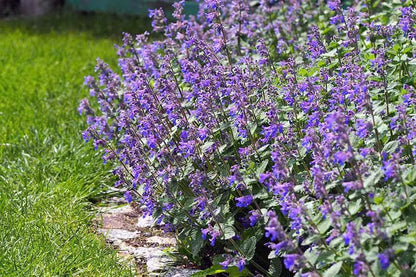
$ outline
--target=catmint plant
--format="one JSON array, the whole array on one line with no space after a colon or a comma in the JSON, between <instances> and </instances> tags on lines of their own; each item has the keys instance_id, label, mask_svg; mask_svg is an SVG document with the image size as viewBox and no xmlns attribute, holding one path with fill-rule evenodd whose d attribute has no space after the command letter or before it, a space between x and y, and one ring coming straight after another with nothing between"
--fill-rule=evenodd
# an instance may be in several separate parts
<instances>
[{"instance_id":1,"label":"catmint plant","mask_svg":"<svg viewBox=\"0 0 416 277\"><path fill-rule=\"evenodd\" d=\"M153 30L160 39L154 40L149 33L133 36L125 33L121 45L116 47L119 58L119 71L114 71L103 61L97 60L96 77L86 77L85 81L98 106L82 99L78 110L87 117L88 128L83 133L84 139L103 151L103 161L113 163L117 186L125 189L125 200L136 201L168 231L175 231L179 239L179 252L207 269L207 275L214 269L246 276L411 276L416 273L416 163L416 94L415 7L413 1L302 1L292 0L278 1L204 0L196 17L183 14L184 1L175 2L172 17L169 21L161 8L150 11Z\"/></svg>"}]
</instances>

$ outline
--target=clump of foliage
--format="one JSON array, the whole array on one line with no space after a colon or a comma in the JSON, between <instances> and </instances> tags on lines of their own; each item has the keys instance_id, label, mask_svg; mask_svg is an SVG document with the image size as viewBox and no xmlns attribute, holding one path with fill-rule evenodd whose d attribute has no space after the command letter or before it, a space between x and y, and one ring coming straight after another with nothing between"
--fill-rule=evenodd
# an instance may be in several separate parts
<instances>
[{"instance_id":1,"label":"clump of foliage","mask_svg":"<svg viewBox=\"0 0 416 277\"><path fill-rule=\"evenodd\" d=\"M214 265L206 274L218 268L232 272L238 268L239 274L280 275L282 260L286 269L298 276L399 276L410 276L416 272L416 186L415 156L416 152L415 78L416 60L415 43L416 33L414 3L409 1L353 1L343 6L340 1L242 1L207 0L202 3L198 16L186 18L182 12L183 1L175 4L174 21L169 24L162 10L151 10L153 31L163 33L164 40L148 42L146 33L134 38L127 34L118 50L121 75L115 73L101 60L97 64L98 80L88 76L86 82L101 107L96 113L85 98L80 105L80 112L86 113L89 126L83 137L106 149L103 159L117 161L119 165L113 172L119 177L116 186L128 187L125 196L128 201L136 199L146 206L146 212L179 234L181 249L197 262L209 258Z\"/></svg>"}]
</instances>

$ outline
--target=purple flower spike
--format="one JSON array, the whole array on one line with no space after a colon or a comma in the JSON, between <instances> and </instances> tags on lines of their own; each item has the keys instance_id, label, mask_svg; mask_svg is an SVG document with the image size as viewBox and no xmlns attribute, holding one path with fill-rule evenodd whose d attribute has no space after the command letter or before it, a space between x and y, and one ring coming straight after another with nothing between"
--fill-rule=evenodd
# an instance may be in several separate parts
<instances>
[{"instance_id":1,"label":"purple flower spike","mask_svg":"<svg viewBox=\"0 0 416 277\"><path fill-rule=\"evenodd\" d=\"M124 197L125 199L128 203L132 202L133 198L132 197L131 191L127 191L124 193Z\"/></svg>"},{"instance_id":2,"label":"purple flower spike","mask_svg":"<svg viewBox=\"0 0 416 277\"><path fill-rule=\"evenodd\" d=\"M395 252L391 249L387 249L387 250L380 254L378 256L380 263L382 271L383 270L387 270L390 265L390 262L393 257L394 253Z\"/></svg>"},{"instance_id":3,"label":"purple flower spike","mask_svg":"<svg viewBox=\"0 0 416 277\"><path fill-rule=\"evenodd\" d=\"M246 195L248 196L244 196L236 198L235 198L237 201L236 206L239 207L246 207L250 205L252 203L253 199L252 195Z\"/></svg>"},{"instance_id":4,"label":"purple flower spike","mask_svg":"<svg viewBox=\"0 0 416 277\"><path fill-rule=\"evenodd\" d=\"M229 265L232 261L232 256L230 255L226 255L226 259L222 262L219 263L222 267L225 271L227 269Z\"/></svg>"},{"instance_id":5,"label":"purple flower spike","mask_svg":"<svg viewBox=\"0 0 416 277\"><path fill-rule=\"evenodd\" d=\"M304 262L305 258L304 257L298 254L288 254L284 256L284 264L287 269L291 271L296 271L300 269L304 265L305 261Z\"/></svg>"},{"instance_id":6,"label":"purple flower spike","mask_svg":"<svg viewBox=\"0 0 416 277\"><path fill-rule=\"evenodd\" d=\"M245 258L241 258L237 263L238 268L241 273L243 270L244 270L246 262L246 259Z\"/></svg>"}]
</instances>

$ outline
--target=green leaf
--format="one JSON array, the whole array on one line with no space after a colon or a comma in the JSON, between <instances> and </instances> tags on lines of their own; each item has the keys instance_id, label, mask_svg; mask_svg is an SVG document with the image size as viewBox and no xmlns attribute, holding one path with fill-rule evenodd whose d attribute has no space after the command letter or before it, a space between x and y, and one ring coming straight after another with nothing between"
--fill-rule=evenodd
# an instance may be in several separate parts
<instances>
[{"instance_id":1,"label":"green leaf","mask_svg":"<svg viewBox=\"0 0 416 277\"><path fill-rule=\"evenodd\" d=\"M305 246L309 245L320 239L321 238L317 235L312 235L308 236L305 240L302 241L302 245Z\"/></svg>"},{"instance_id":2,"label":"green leaf","mask_svg":"<svg viewBox=\"0 0 416 277\"><path fill-rule=\"evenodd\" d=\"M255 199L259 199L261 200L268 199L270 197L268 192L267 192L266 188L262 187L258 187L258 188L253 189L253 194Z\"/></svg>"},{"instance_id":3,"label":"green leaf","mask_svg":"<svg viewBox=\"0 0 416 277\"><path fill-rule=\"evenodd\" d=\"M374 201L376 204L380 204L383 203L384 197L381 195L379 196L374 197Z\"/></svg>"},{"instance_id":4,"label":"green leaf","mask_svg":"<svg viewBox=\"0 0 416 277\"><path fill-rule=\"evenodd\" d=\"M308 249L304 252L304 257L307 259L305 260L314 266L317 260L319 255L313 247L312 250Z\"/></svg>"},{"instance_id":5,"label":"green leaf","mask_svg":"<svg viewBox=\"0 0 416 277\"><path fill-rule=\"evenodd\" d=\"M202 234L200 230L197 230L192 232L192 239L190 244L191 248L192 255L193 257L197 257L204 244L204 240L202 238Z\"/></svg>"},{"instance_id":6,"label":"green leaf","mask_svg":"<svg viewBox=\"0 0 416 277\"><path fill-rule=\"evenodd\" d=\"M407 226L406 222L402 221L401 221L399 222L398 222L394 224L390 227L389 226L388 231L392 234L396 233L398 231L407 227Z\"/></svg>"},{"instance_id":7,"label":"green leaf","mask_svg":"<svg viewBox=\"0 0 416 277\"><path fill-rule=\"evenodd\" d=\"M308 76L308 70L304 68L301 68L299 71L299 75L304 76Z\"/></svg>"},{"instance_id":8,"label":"green leaf","mask_svg":"<svg viewBox=\"0 0 416 277\"><path fill-rule=\"evenodd\" d=\"M268 160L264 160L257 168L256 172L258 177L259 175L260 177L260 174L264 173L267 167L269 161Z\"/></svg>"},{"instance_id":9,"label":"green leaf","mask_svg":"<svg viewBox=\"0 0 416 277\"><path fill-rule=\"evenodd\" d=\"M226 144L222 145L219 147L219 152L222 154L224 151L225 150L227 149L228 145Z\"/></svg>"},{"instance_id":10,"label":"green leaf","mask_svg":"<svg viewBox=\"0 0 416 277\"><path fill-rule=\"evenodd\" d=\"M222 269L222 266L220 265L214 265L209 268L202 271L197 272L192 274L191 277L205 277L205 276L217 274L226 272L226 270Z\"/></svg>"},{"instance_id":11,"label":"green leaf","mask_svg":"<svg viewBox=\"0 0 416 277\"><path fill-rule=\"evenodd\" d=\"M271 260L270 264L269 269L268 271L271 276L279 277L281 275L282 269L282 265L280 259L276 258L275 258Z\"/></svg>"},{"instance_id":12,"label":"green leaf","mask_svg":"<svg viewBox=\"0 0 416 277\"><path fill-rule=\"evenodd\" d=\"M202 145L201 149L204 154L207 150L209 148L215 143L211 141L208 141Z\"/></svg>"},{"instance_id":13,"label":"green leaf","mask_svg":"<svg viewBox=\"0 0 416 277\"><path fill-rule=\"evenodd\" d=\"M372 8L375 9L376 9L381 1L382 0L376 0L378 1L374 1L373 5L372 3Z\"/></svg>"},{"instance_id":14,"label":"green leaf","mask_svg":"<svg viewBox=\"0 0 416 277\"><path fill-rule=\"evenodd\" d=\"M410 233L412 234L409 234L405 236L400 237L399 240L402 242L409 243L413 245L414 246L416 246L416 234L414 233Z\"/></svg>"},{"instance_id":15,"label":"green leaf","mask_svg":"<svg viewBox=\"0 0 416 277\"><path fill-rule=\"evenodd\" d=\"M253 236L243 241L240 247L245 256L248 261L252 259L255 253L257 240L255 236Z\"/></svg>"},{"instance_id":16,"label":"green leaf","mask_svg":"<svg viewBox=\"0 0 416 277\"><path fill-rule=\"evenodd\" d=\"M416 65L416 58L411 60L409 62L410 65Z\"/></svg>"},{"instance_id":17,"label":"green leaf","mask_svg":"<svg viewBox=\"0 0 416 277\"><path fill-rule=\"evenodd\" d=\"M321 55L323 57L336 57L337 55L337 49L334 49L330 51Z\"/></svg>"},{"instance_id":18,"label":"green leaf","mask_svg":"<svg viewBox=\"0 0 416 277\"><path fill-rule=\"evenodd\" d=\"M385 146L384 145L383 151L389 154L394 152L397 148L399 146L399 142L396 140L388 142Z\"/></svg>"},{"instance_id":19,"label":"green leaf","mask_svg":"<svg viewBox=\"0 0 416 277\"><path fill-rule=\"evenodd\" d=\"M351 215L356 215L361 209L361 201L362 203L361 199L357 199L359 200L350 203L348 208Z\"/></svg>"},{"instance_id":20,"label":"green leaf","mask_svg":"<svg viewBox=\"0 0 416 277\"><path fill-rule=\"evenodd\" d=\"M320 253L318 259L316 260L319 260L320 264L325 265L331 264L335 262L335 254L331 251L324 251Z\"/></svg>"},{"instance_id":21,"label":"green leaf","mask_svg":"<svg viewBox=\"0 0 416 277\"><path fill-rule=\"evenodd\" d=\"M257 151L260 153L264 152L265 151L269 148L270 145L269 144L265 144L265 145L258 149Z\"/></svg>"},{"instance_id":22,"label":"green leaf","mask_svg":"<svg viewBox=\"0 0 416 277\"><path fill-rule=\"evenodd\" d=\"M216 207L219 207L226 204L229 201L231 192L228 190L223 190L218 192L220 194L215 197L213 202Z\"/></svg>"},{"instance_id":23,"label":"green leaf","mask_svg":"<svg viewBox=\"0 0 416 277\"><path fill-rule=\"evenodd\" d=\"M239 271L238 267L234 266L230 267L225 271L228 273L229 277L240 277L251 276L246 268L241 272Z\"/></svg>"},{"instance_id":24,"label":"green leaf","mask_svg":"<svg viewBox=\"0 0 416 277\"><path fill-rule=\"evenodd\" d=\"M331 220L327 219L323 221L324 222L319 223L317 227L320 233L323 234L331 227Z\"/></svg>"},{"instance_id":25,"label":"green leaf","mask_svg":"<svg viewBox=\"0 0 416 277\"><path fill-rule=\"evenodd\" d=\"M378 169L374 171L364 180L364 188L373 188L378 182L384 174L382 170L380 169Z\"/></svg>"},{"instance_id":26,"label":"green leaf","mask_svg":"<svg viewBox=\"0 0 416 277\"><path fill-rule=\"evenodd\" d=\"M338 262L333 265L327 270L323 273L323 277L334 277L340 270L342 266L343 262Z\"/></svg>"},{"instance_id":27,"label":"green leaf","mask_svg":"<svg viewBox=\"0 0 416 277\"><path fill-rule=\"evenodd\" d=\"M252 135L256 134L257 126L258 128L257 123L250 123L248 127L249 127L250 132Z\"/></svg>"},{"instance_id":28,"label":"green leaf","mask_svg":"<svg viewBox=\"0 0 416 277\"><path fill-rule=\"evenodd\" d=\"M408 169L404 178L404 183L411 186L415 185L416 177L416 167L415 167Z\"/></svg>"},{"instance_id":29,"label":"green leaf","mask_svg":"<svg viewBox=\"0 0 416 277\"><path fill-rule=\"evenodd\" d=\"M239 267L233 266L231 266L226 269L223 269L221 265L216 264L207 269L192 274L191 277L204 277L218 274L223 273L228 273L228 277L238 277L249 276L249 272L245 268L241 273L238 268Z\"/></svg>"}]
</instances>

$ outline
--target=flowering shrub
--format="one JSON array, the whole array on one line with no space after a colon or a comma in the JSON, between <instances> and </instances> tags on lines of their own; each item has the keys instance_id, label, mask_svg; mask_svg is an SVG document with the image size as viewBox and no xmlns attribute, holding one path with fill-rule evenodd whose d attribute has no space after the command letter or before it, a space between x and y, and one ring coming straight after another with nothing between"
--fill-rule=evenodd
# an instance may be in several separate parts
<instances>
[{"instance_id":1,"label":"flowering shrub","mask_svg":"<svg viewBox=\"0 0 416 277\"><path fill-rule=\"evenodd\" d=\"M201 3L199 16L186 18L182 12L184 1L174 4L173 22L168 22L162 10L151 10L153 31L163 33L164 40L148 41L148 33L134 37L125 33L122 46L118 48L120 74L115 73L101 60L97 64L98 79L87 77L86 82L100 105L96 113L85 98L78 109L87 115L88 128L83 137L104 148L104 161L113 160L120 165L113 171L118 178L116 185L127 187L125 196L128 201L136 199L146 207L145 212L152 215L168 229L175 230L180 240L179 250L194 261L213 267L204 273L241 271L237 275L279 276L284 269L300 276L413 276L416 271L416 167L416 93L415 6L411 1L356 1L344 6L338 1L281 1L207 0Z\"/></svg>"}]
</instances>

